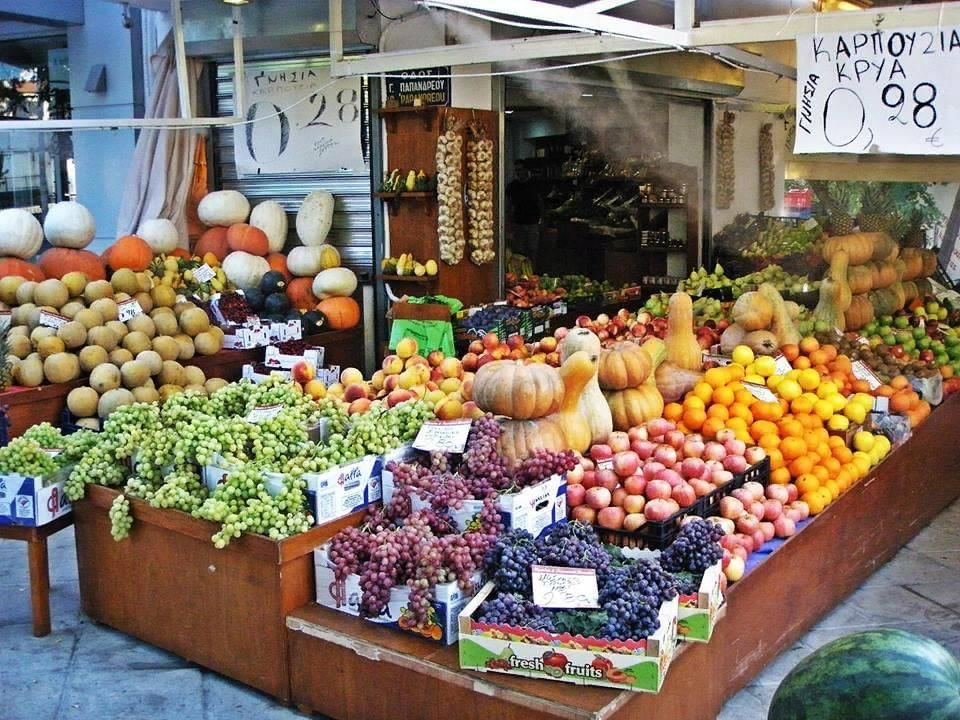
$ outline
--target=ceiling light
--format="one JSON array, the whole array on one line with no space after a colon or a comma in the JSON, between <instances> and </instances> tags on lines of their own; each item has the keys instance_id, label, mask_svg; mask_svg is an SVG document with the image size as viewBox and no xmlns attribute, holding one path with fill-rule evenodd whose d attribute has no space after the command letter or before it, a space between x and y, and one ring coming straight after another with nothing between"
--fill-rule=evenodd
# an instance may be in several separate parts
<instances>
[{"instance_id":1,"label":"ceiling light","mask_svg":"<svg viewBox=\"0 0 960 720\"><path fill-rule=\"evenodd\" d=\"M592 98L594 94L590 93L583 93L582 92L581 97L588 98Z\"/></svg>"},{"instance_id":2,"label":"ceiling light","mask_svg":"<svg viewBox=\"0 0 960 720\"><path fill-rule=\"evenodd\" d=\"M509 115L514 113L514 110L504 110L505 114Z\"/></svg>"},{"instance_id":3,"label":"ceiling light","mask_svg":"<svg viewBox=\"0 0 960 720\"><path fill-rule=\"evenodd\" d=\"M225 4L238 6L239 5L244 5L249 4L251 0L222 0Z\"/></svg>"}]
</instances>

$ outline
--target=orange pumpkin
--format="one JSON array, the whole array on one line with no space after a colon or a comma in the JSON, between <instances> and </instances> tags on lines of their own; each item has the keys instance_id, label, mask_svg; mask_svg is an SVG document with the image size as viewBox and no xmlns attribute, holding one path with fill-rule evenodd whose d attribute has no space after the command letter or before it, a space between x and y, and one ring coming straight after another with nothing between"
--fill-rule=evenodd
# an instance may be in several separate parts
<instances>
[{"instance_id":1,"label":"orange pumpkin","mask_svg":"<svg viewBox=\"0 0 960 720\"><path fill-rule=\"evenodd\" d=\"M59 279L69 272L78 271L85 273L89 280L106 280L106 272L103 259L99 256L87 250L56 247L47 250L39 258L38 265L47 277Z\"/></svg>"},{"instance_id":2,"label":"orange pumpkin","mask_svg":"<svg viewBox=\"0 0 960 720\"><path fill-rule=\"evenodd\" d=\"M271 253L267 255L266 259L271 270L279 272L283 274L289 284L293 278L287 267L287 260L285 255L281 253ZM314 305L317 301L315 298Z\"/></svg>"},{"instance_id":3,"label":"orange pumpkin","mask_svg":"<svg viewBox=\"0 0 960 720\"><path fill-rule=\"evenodd\" d=\"M287 296L292 306L299 310L310 310L316 307L319 300L312 292L312 286L313 278L302 277L289 280L286 291Z\"/></svg>"},{"instance_id":4,"label":"orange pumpkin","mask_svg":"<svg viewBox=\"0 0 960 720\"><path fill-rule=\"evenodd\" d=\"M125 268L137 271L146 270L153 258L153 253L149 245L141 237L134 235L128 235L120 238L107 250L106 255L107 264L114 270Z\"/></svg>"},{"instance_id":5,"label":"orange pumpkin","mask_svg":"<svg viewBox=\"0 0 960 720\"><path fill-rule=\"evenodd\" d=\"M245 223L237 223L228 228L226 237L230 250L246 252L258 256L266 256L269 252L269 241L265 233L260 229Z\"/></svg>"},{"instance_id":6,"label":"orange pumpkin","mask_svg":"<svg viewBox=\"0 0 960 720\"><path fill-rule=\"evenodd\" d=\"M184 248L179 247L166 254L171 257L175 257L187 260L191 259L191 255L189 251Z\"/></svg>"},{"instance_id":7,"label":"orange pumpkin","mask_svg":"<svg viewBox=\"0 0 960 720\"><path fill-rule=\"evenodd\" d=\"M38 266L14 257L0 257L0 277L13 276L18 276L26 278L27 280L42 281L46 278L44 271Z\"/></svg>"},{"instance_id":8,"label":"orange pumpkin","mask_svg":"<svg viewBox=\"0 0 960 720\"><path fill-rule=\"evenodd\" d=\"M317 304L316 309L326 317L328 327L335 330L349 329L357 326L360 322L361 313L359 304L352 297L332 297L323 300Z\"/></svg>"},{"instance_id":9,"label":"orange pumpkin","mask_svg":"<svg viewBox=\"0 0 960 720\"><path fill-rule=\"evenodd\" d=\"M227 227L216 226L208 229L200 236L196 243L193 251L195 255L202 257L208 253L212 253L215 256L222 262L230 251L227 240Z\"/></svg>"}]
</instances>

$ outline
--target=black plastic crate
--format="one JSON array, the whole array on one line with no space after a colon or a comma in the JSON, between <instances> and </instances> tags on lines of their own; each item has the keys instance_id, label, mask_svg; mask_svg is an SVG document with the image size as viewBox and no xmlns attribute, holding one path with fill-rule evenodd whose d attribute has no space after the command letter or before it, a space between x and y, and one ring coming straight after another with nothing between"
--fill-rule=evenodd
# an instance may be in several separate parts
<instances>
[{"instance_id":1,"label":"black plastic crate","mask_svg":"<svg viewBox=\"0 0 960 720\"><path fill-rule=\"evenodd\" d=\"M708 517L718 515L720 500L751 481L759 482L765 486L769 483L770 471L770 461L768 457L748 468L743 473L735 474L730 482L701 497L692 505L679 511L664 521L649 521L636 531L614 530L596 527L599 537L603 543L623 547L639 547L653 549L664 549L674 541L684 518L688 516Z\"/></svg>"},{"instance_id":2,"label":"black plastic crate","mask_svg":"<svg viewBox=\"0 0 960 720\"><path fill-rule=\"evenodd\" d=\"M0 447L3 447L7 445L9 441L9 428L10 422L7 416L7 410L6 406L0 406Z\"/></svg>"},{"instance_id":3,"label":"black plastic crate","mask_svg":"<svg viewBox=\"0 0 960 720\"><path fill-rule=\"evenodd\" d=\"M88 428L83 428L76 423L78 419L66 408L61 412L60 423L60 429L63 434L68 435L83 429L91 430ZM93 432L100 432L97 430Z\"/></svg>"}]
</instances>

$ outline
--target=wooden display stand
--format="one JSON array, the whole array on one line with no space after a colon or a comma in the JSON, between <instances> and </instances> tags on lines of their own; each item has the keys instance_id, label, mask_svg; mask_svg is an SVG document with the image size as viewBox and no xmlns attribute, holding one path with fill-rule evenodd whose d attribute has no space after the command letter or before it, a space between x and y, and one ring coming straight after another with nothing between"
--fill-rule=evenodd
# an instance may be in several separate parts
<instances>
[{"instance_id":1,"label":"wooden display stand","mask_svg":"<svg viewBox=\"0 0 960 720\"><path fill-rule=\"evenodd\" d=\"M305 711L316 711L340 719L447 718L453 713L462 720L585 719L682 718L686 720L708 720L717 717L725 700L748 684L775 656L791 645L892 556L960 494L960 469L948 440L960 423L960 395L953 395L915 433L913 438L730 590L726 613L708 644L683 644L659 695L626 692L497 674L460 671L456 646L445 647L311 604L289 615L292 700ZM370 692L369 678L376 678L377 692Z\"/></svg>"},{"instance_id":2,"label":"wooden display stand","mask_svg":"<svg viewBox=\"0 0 960 720\"><path fill-rule=\"evenodd\" d=\"M118 492L102 486L88 486L86 498L73 504L82 610L88 617L286 701L291 697L285 619L288 613L315 598L313 550L342 528L359 522L362 511L280 542L256 535L243 535L222 550L215 549L210 539L218 527L179 511L155 509L140 500L131 500L134 524L128 539L118 542L111 537L108 511Z\"/></svg>"},{"instance_id":3,"label":"wooden display stand","mask_svg":"<svg viewBox=\"0 0 960 720\"><path fill-rule=\"evenodd\" d=\"M497 298L500 264L497 259L479 267L469 260L470 249L467 243L461 263L449 265L440 260L437 223L438 208L436 192L400 193L377 193L377 197L389 205L390 255L397 257L402 253L412 253L419 262L435 259L440 269L436 277L413 277L379 276L391 284L397 294L402 292L414 295L437 293L459 298L466 306L488 303ZM466 183L466 123L480 122L494 143L494 218L498 216L499 209L497 199L499 115L494 111L429 106L421 108L386 108L379 111L386 128L388 166L405 172L422 170L432 178L437 177L435 156L438 136L445 129L447 117L458 120L464 148L463 178ZM494 245L499 253L499 237Z\"/></svg>"}]
</instances>

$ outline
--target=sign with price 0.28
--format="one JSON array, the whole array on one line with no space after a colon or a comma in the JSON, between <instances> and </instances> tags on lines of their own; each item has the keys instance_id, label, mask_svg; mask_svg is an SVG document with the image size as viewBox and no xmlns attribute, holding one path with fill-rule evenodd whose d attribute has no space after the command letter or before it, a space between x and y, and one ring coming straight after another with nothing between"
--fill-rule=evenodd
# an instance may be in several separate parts
<instances>
[{"instance_id":1,"label":"sign with price 0.28","mask_svg":"<svg viewBox=\"0 0 960 720\"><path fill-rule=\"evenodd\" d=\"M960 154L960 85L955 78L960 62L960 28L946 26L908 29L833 33L802 36L797 39L798 65L795 153L819 153Z\"/></svg>"},{"instance_id":2,"label":"sign with price 0.28","mask_svg":"<svg viewBox=\"0 0 960 720\"><path fill-rule=\"evenodd\" d=\"M364 164L361 143L361 92L359 78L342 78L332 83L328 67L305 65L276 71L252 70L247 72L245 80L247 104L245 118L248 122L234 128L235 162L238 174L244 175L351 170L363 170Z\"/></svg>"}]
</instances>

